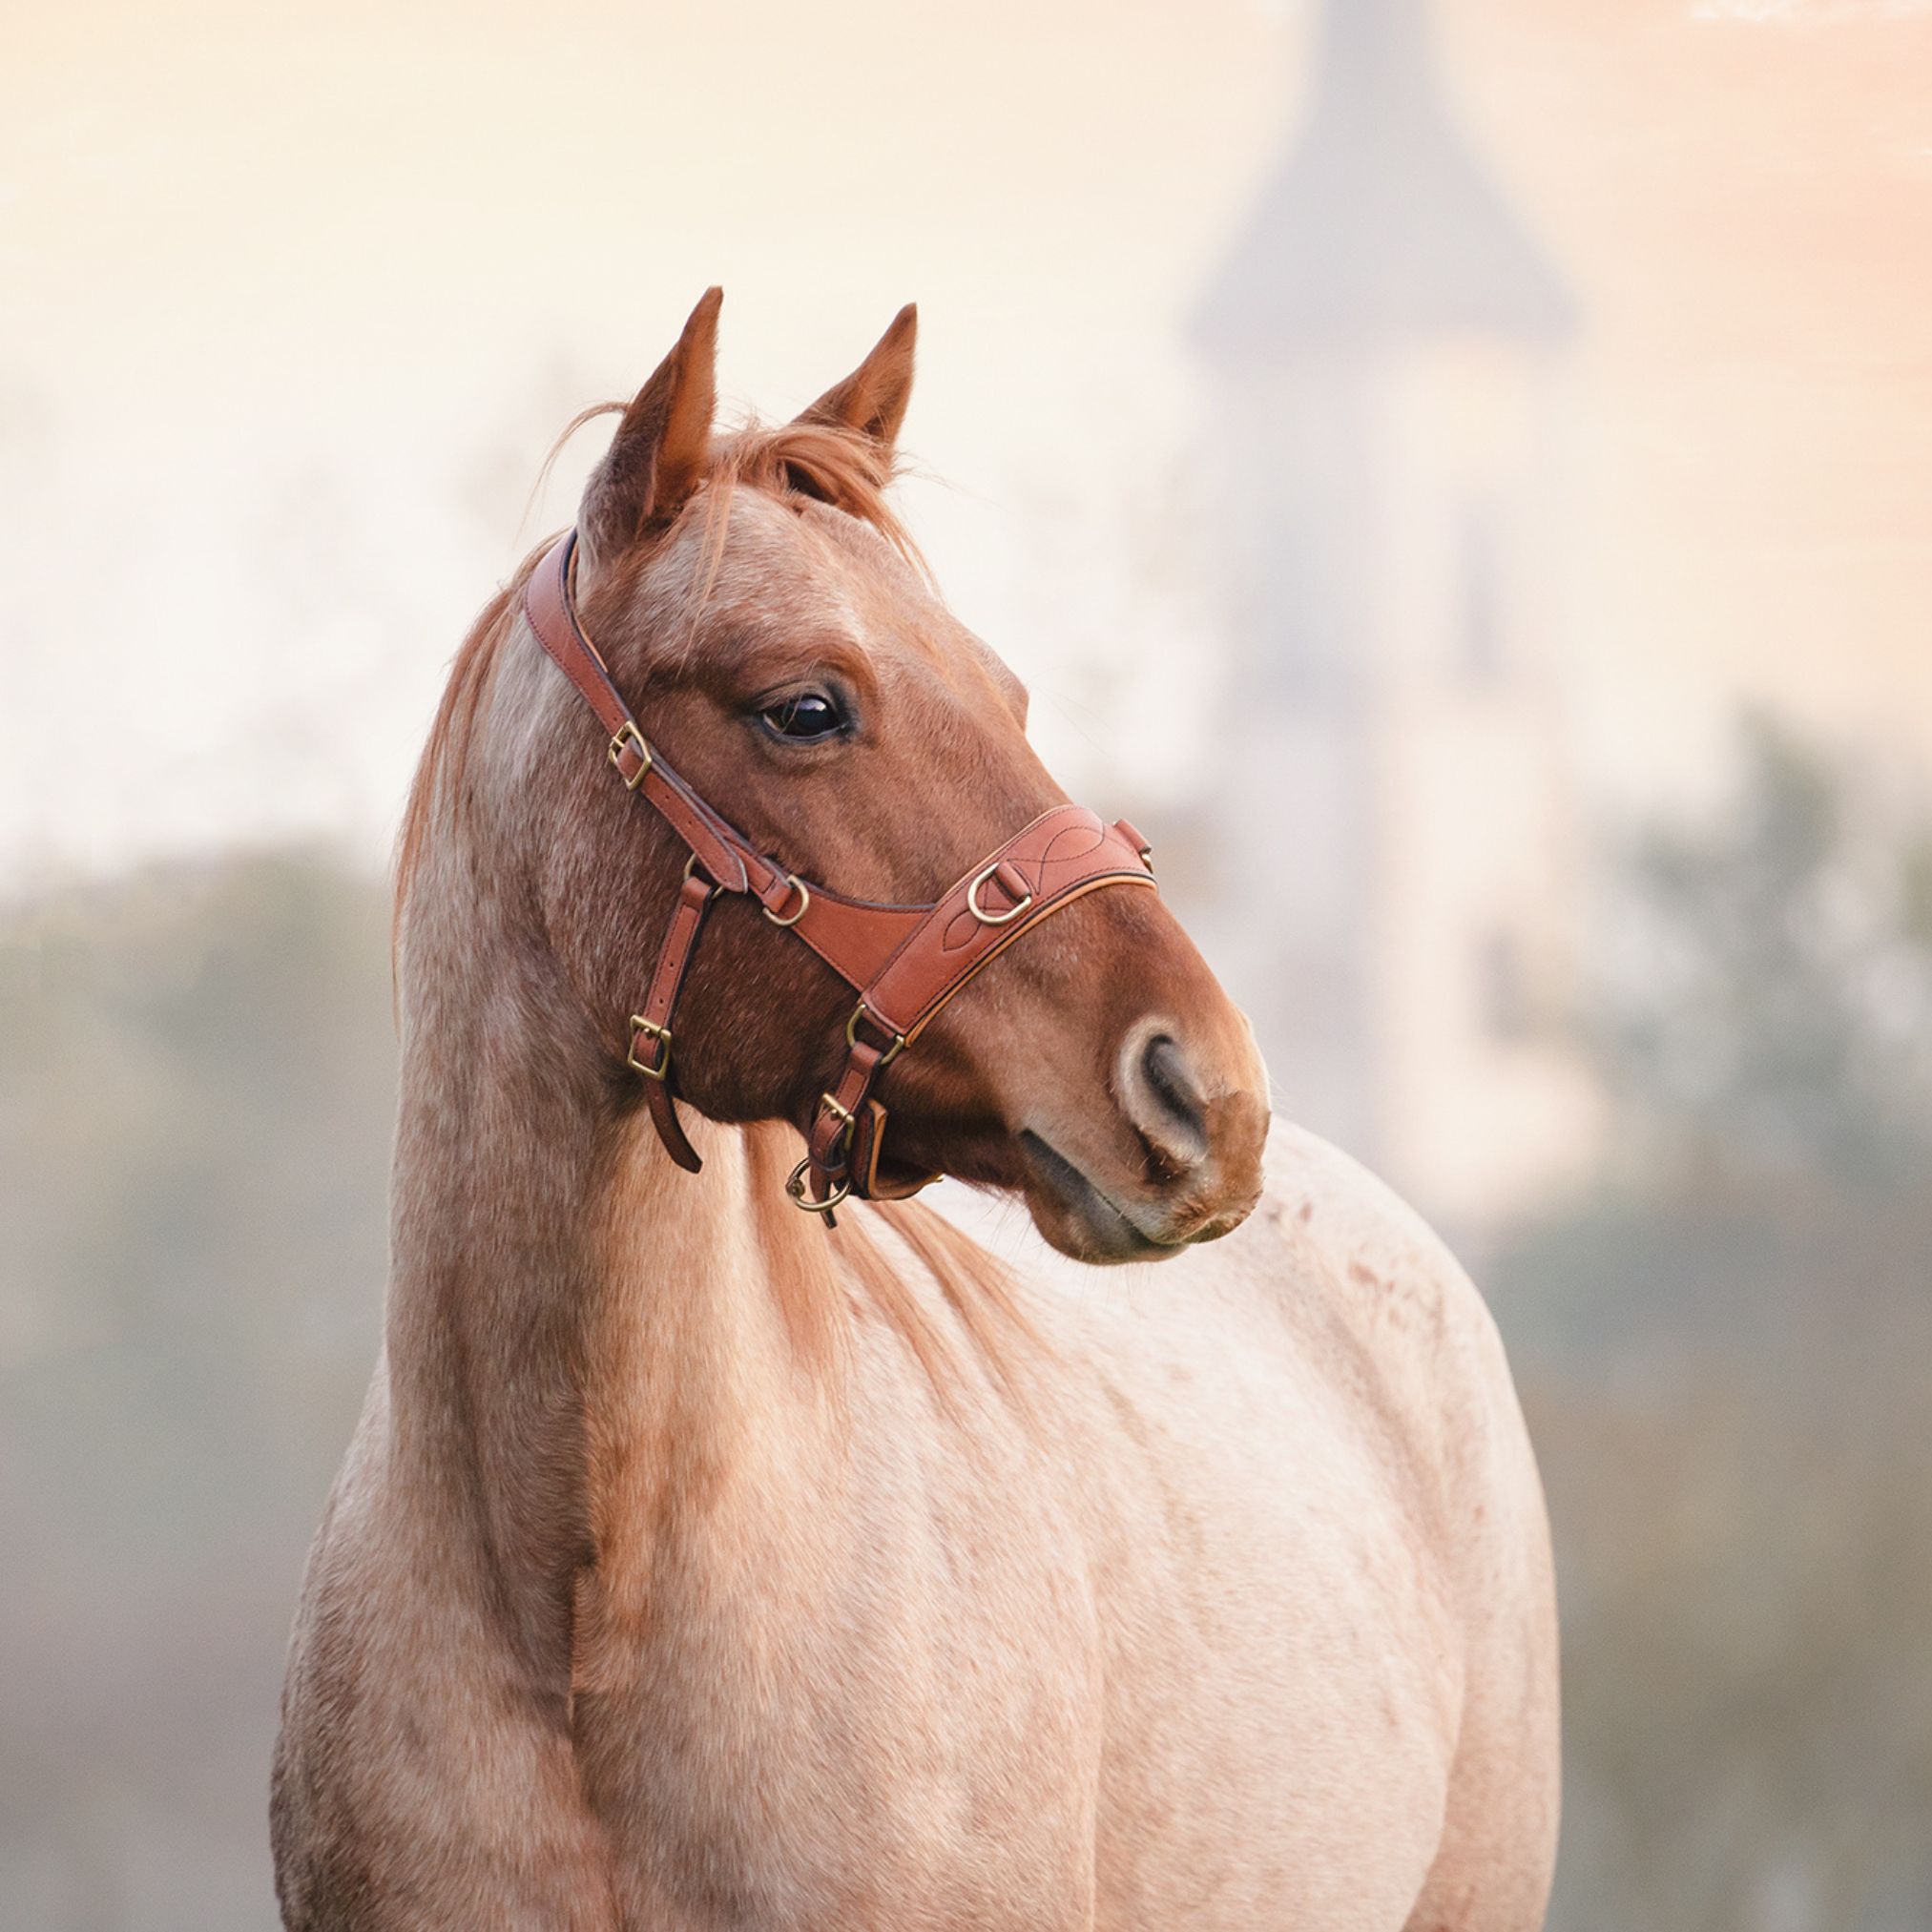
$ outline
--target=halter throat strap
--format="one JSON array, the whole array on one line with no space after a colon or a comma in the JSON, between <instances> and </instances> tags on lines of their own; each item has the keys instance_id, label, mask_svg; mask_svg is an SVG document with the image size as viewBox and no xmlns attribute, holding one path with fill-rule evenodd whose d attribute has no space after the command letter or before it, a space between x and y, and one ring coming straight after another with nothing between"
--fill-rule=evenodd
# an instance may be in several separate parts
<instances>
[{"instance_id":1,"label":"halter throat strap","mask_svg":"<svg viewBox=\"0 0 1932 1932\"><path fill-rule=\"evenodd\" d=\"M673 1161L695 1173L701 1164L677 1117L672 1069L675 1007L709 911L721 893L758 899L766 917L808 945L857 992L841 1072L813 1112L805 1154L786 1186L796 1203L826 1217L846 1196L907 1195L940 1176L924 1173L890 1181L880 1172L887 1111L873 1090L882 1074L974 976L1023 934L1087 893L1110 885L1153 886L1149 845L1125 819L1108 826L1086 808L1063 804L1040 815L928 906L885 905L850 899L777 865L695 791L650 743L577 617L570 585L576 532L563 534L538 563L524 588L523 611L539 643L584 697L608 736L607 760L627 789L657 811L691 852L641 1011L631 1016L630 1065L640 1074L653 1121Z\"/></svg>"}]
</instances>

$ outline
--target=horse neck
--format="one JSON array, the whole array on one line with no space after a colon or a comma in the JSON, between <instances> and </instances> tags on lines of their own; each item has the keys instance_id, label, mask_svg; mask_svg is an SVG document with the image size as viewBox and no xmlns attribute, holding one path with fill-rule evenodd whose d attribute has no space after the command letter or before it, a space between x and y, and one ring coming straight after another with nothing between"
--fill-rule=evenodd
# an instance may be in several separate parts
<instances>
[{"instance_id":1,"label":"horse neck","mask_svg":"<svg viewBox=\"0 0 1932 1932\"><path fill-rule=\"evenodd\" d=\"M691 1517L667 1506L777 1426L812 1380L799 1376L799 1311L831 1299L822 1236L780 1196L789 1131L691 1125L706 1169L695 1177L671 1166L633 1097L609 1081L609 1050L563 986L548 948L515 927L514 895L441 890L468 869L429 865L413 889L405 952L405 1051L392 1206L392 1265L386 1345L392 1465L436 1538L457 1537L529 1668L548 1679L569 1672L572 1596L580 1571L616 1548L649 1560L636 1546L665 1521Z\"/></svg>"}]
</instances>

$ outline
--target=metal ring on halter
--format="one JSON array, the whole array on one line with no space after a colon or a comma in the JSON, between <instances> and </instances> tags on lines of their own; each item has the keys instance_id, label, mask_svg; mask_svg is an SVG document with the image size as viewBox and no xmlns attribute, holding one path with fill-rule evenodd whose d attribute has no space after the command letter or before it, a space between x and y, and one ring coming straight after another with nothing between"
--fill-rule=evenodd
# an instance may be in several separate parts
<instances>
[{"instance_id":1,"label":"metal ring on halter","mask_svg":"<svg viewBox=\"0 0 1932 1932\"><path fill-rule=\"evenodd\" d=\"M883 1031L892 1030L869 1011L862 997L846 1024L845 1036L848 1048L857 1047L857 1028L862 1017L871 1019ZM903 1051L907 1043L906 1035L893 1031L892 1044L878 1063L878 1070L883 1070Z\"/></svg>"},{"instance_id":2,"label":"metal ring on halter","mask_svg":"<svg viewBox=\"0 0 1932 1932\"><path fill-rule=\"evenodd\" d=\"M795 1205L803 1211L825 1215L845 1200L851 1193L851 1183L849 1179L840 1185L834 1193L822 1200L811 1199L805 1189L804 1176L812 1162L808 1155L797 1164L785 1185L785 1192Z\"/></svg>"},{"instance_id":3,"label":"metal ring on halter","mask_svg":"<svg viewBox=\"0 0 1932 1932\"><path fill-rule=\"evenodd\" d=\"M798 909L787 917L780 917L768 906L763 906L764 916L777 926L788 928L796 924L804 915L811 904L811 894L804 883L795 874L787 874L787 882L797 892L799 899Z\"/></svg>"},{"instance_id":4,"label":"metal ring on halter","mask_svg":"<svg viewBox=\"0 0 1932 1932\"><path fill-rule=\"evenodd\" d=\"M998 869L1003 861L996 860L974 878L968 889L967 908L982 924L996 926L1009 923L1032 904L1034 896L1029 890L1004 913L988 913L979 903L980 890Z\"/></svg>"}]
</instances>

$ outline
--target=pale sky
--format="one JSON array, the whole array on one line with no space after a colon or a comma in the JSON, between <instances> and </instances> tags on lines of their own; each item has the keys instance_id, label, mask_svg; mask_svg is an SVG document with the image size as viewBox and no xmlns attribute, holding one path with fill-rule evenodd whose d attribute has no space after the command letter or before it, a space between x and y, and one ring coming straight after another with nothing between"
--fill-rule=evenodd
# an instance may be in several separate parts
<instances>
[{"instance_id":1,"label":"pale sky","mask_svg":"<svg viewBox=\"0 0 1932 1932\"><path fill-rule=\"evenodd\" d=\"M955 606L1035 684L1037 735L1073 785L1132 769L1171 795L1204 753L1188 702L1169 743L1160 694L1203 661L1180 532L1169 555L1159 513L1196 460L1203 394L1180 325L1293 120L1308 10L1248 0L987 0L971 9L876 4L285 6L81 0L8 18L9 114L0 124L0 884L225 839L319 830L374 857L388 836L446 663L471 613L533 536L566 519L585 448L529 524L518 515L551 434L582 403L635 387L709 281L725 284L723 388L774 413L797 407L853 363L905 299L922 304L922 378L906 437L923 468L908 508ZM1891 0L1437 0L1445 68L1475 141L1577 287L1589 323L1568 377L1576 514L1567 618L1549 645L1568 682L1589 784L1663 791L1695 776L1739 696L1766 698L1861 746L1932 748L1932 12ZM1130 703L1098 700L1082 666L1123 643L1144 666Z\"/></svg>"}]
</instances>

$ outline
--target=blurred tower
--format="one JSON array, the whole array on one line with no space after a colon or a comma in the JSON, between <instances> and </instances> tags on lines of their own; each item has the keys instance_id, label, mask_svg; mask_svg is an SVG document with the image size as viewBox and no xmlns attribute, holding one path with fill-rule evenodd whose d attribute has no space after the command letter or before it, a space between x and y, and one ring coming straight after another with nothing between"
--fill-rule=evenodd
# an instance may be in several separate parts
<instances>
[{"instance_id":1,"label":"blurred tower","mask_svg":"<svg viewBox=\"0 0 1932 1932\"><path fill-rule=\"evenodd\" d=\"M1367 1160L1451 1225L1480 1228L1531 1196L1588 1149L1592 1096L1548 1028L1571 996L1578 885L1551 660L1551 584L1564 521L1553 437L1557 371L1576 325L1568 290L1476 160L1447 109L1421 0L1322 0L1311 104L1303 126L1200 304L1193 339L1212 379L1230 658L1209 824L1221 887L1220 960L1258 1029L1282 1110Z\"/></svg>"}]
</instances>

